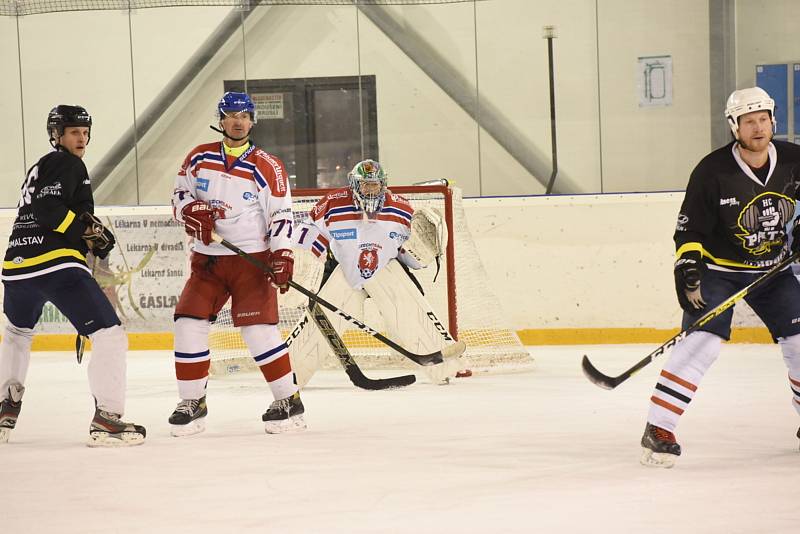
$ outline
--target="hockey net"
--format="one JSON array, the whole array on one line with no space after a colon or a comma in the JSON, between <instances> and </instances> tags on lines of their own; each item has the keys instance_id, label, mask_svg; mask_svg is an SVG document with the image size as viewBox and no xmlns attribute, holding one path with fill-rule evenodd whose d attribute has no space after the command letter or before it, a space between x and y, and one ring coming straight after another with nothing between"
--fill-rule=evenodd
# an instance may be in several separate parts
<instances>
[{"instance_id":1,"label":"hockey net","mask_svg":"<svg viewBox=\"0 0 800 534\"><path fill-rule=\"evenodd\" d=\"M445 322L454 338L465 341L468 366L475 371L511 371L525 369L533 360L515 332L505 324L499 301L491 289L475 245L467 227L460 190L437 180L434 185L398 186L389 189L410 201L415 209L425 206L438 207L445 216L449 234L448 246L438 274L435 263L414 273L424 289L426 298L439 318ZM210 346L212 355L211 374L219 376L255 369L255 365L237 329L232 326L229 302L223 309L211 329ZM354 328L345 331L341 337L362 368L412 368L416 365L396 354L371 336ZM319 290L325 263L306 250L295 250L294 281L312 291ZM291 290L278 299L281 332L285 338L305 312L308 299L298 292ZM295 223L302 221L320 198L330 190L321 189L292 190ZM358 317L375 330L385 333L379 312L371 307L367 298L364 317ZM341 365L331 352L323 368L337 368Z\"/></svg>"}]
</instances>

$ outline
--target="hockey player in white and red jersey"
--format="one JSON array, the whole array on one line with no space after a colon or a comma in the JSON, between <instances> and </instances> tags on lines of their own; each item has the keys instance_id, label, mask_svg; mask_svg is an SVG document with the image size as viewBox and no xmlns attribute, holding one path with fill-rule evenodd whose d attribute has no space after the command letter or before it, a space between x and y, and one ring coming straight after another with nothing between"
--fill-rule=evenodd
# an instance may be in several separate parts
<instances>
[{"instance_id":1,"label":"hockey player in white and red jersey","mask_svg":"<svg viewBox=\"0 0 800 534\"><path fill-rule=\"evenodd\" d=\"M316 256L326 260L325 273L319 295L352 316L364 317L364 302L369 297L381 314L390 338L413 352L428 353L440 350L453 339L435 316L418 283L408 269L422 269L445 251L447 234L441 215L430 207L415 211L407 200L387 189L387 175L379 162L367 159L357 164L348 175L349 187L334 190L323 197L294 232L295 247L308 249ZM297 335L291 344L291 355L298 384L304 386L329 353L329 343L311 322L302 317L294 331ZM452 375L464 364L461 359L453 359L434 366L423 367L433 381L440 382ZM344 320L337 316L328 319L339 333L343 332Z\"/></svg>"},{"instance_id":2,"label":"hockey player in white and red jersey","mask_svg":"<svg viewBox=\"0 0 800 534\"><path fill-rule=\"evenodd\" d=\"M278 330L277 289L286 292L293 270L293 255L291 251L292 205L287 173L281 160L251 144L249 135L255 121L255 106L247 94L227 91L218 104L219 128L211 128L223 134L223 141L199 145L188 154L178 173L172 203L176 219L184 224L188 234L194 238L190 276L175 308L175 365L180 401L169 419L174 436L192 435L204 431L207 412L206 395L210 358L208 338L210 325L228 299L232 298L232 319L269 386L275 400L262 416L267 434L305 429L304 410L293 375L287 347ZM212 231L271 267L273 273L269 276L212 239Z\"/></svg>"}]
</instances>

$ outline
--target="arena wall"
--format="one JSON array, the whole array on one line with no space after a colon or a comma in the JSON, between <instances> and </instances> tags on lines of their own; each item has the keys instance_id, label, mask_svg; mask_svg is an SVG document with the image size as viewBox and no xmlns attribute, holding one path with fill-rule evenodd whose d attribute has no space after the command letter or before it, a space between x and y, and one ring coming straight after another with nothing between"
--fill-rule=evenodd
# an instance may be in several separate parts
<instances>
[{"instance_id":1,"label":"arena wall","mask_svg":"<svg viewBox=\"0 0 800 534\"><path fill-rule=\"evenodd\" d=\"M675 331L681 316L674 294L672 268L674 258L672 232L683 193L652 193L566 196L539 196L465 199L464 206L470 231L489 278L488 282L498 296L510 327L517 331L525 344L574 344L663 342ZM154 207L102 207L97 210L105 222L110 221L119 243L108 264L98 265L97 274L126 324L132 349L171 348L172 311L186 276L186 247L182 228L172 221L170 207ZM37 347L71 349L75 331L55 309L47 307L37 337ZM735 341L769 342L769 337L747 305L737 305ZM0 210L0 244L4 249L15 210Z\"/></svg>"}]
</instances>

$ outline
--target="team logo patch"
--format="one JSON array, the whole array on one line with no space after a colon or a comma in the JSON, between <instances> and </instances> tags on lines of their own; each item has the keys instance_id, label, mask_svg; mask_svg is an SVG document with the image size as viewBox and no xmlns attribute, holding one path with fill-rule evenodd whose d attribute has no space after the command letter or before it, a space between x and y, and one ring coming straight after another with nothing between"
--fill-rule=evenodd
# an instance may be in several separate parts
<instances>
[{"instance_id":1,"label":"team logo patch","mask_svg":"<svg viewBox=\"0 0 800 534\"><path fill-rule=\"evenodd\" d=\"M243 199L249 202L255 202L257 199L257 195L251 192L247 191L243 193Z\"/></svg>"},{"instance_id":2,"label":"team logo patch","mask_svg":"<svg viewBox=\"0 0 800 534\"><path fill-rule=\"evenodd\" d=\"M738 224L743 233L735 234L742 242L743 247L751 254L758 255L770 253L774 247L783 248L786 234L785 228L794 213L794 200L782 194L771 192L766 192L757 196L741 210L738 220Z\"/></svg>"},{"instance_id":3,"label":"team logo patch","mask_svg":"<svg viewBox=\"0 0 800 534\"><path fill-rule=\"evenodd\" d=\"M197 178L196 181L196 185L197 189L203 191L207 192L209 188L210 183L210 179L201 178Z\"/></svg>"},{"instance_id":4,"label":"team logo patch","mask_svg":"<svg viewBox=\"0 0 800 534\"><path fill-rule=\"evenodd\" d=\"M358 267L362 278L367 279L371 278L374 274L378 265L378 254L377 249L371 248L366 248L361 250L358 261Z\"/></svg>"},{"instance_id":5,"label":"team logo patch","mask_svg":"<svg viewBox=\"0 0 800 534\"><path fill-rule=\"evenodd\" d=\"M353 240L357 239L357 229L353 228L349 228L347 229L335 230L331 230L331 236L336 240Z\"/></svg>"}]
</instances>

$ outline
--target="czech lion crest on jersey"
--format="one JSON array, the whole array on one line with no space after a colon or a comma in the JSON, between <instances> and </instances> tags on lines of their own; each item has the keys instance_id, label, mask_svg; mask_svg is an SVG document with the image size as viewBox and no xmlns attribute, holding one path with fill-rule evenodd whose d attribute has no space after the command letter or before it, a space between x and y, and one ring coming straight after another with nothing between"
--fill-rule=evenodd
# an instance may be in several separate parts
<instances>
[{"instance_id":1,"label":"czech lion crest on jersey","mask_svg":"<svg viewBox=\"0 0 800 534\"><path fill-rule=\"evenodd\" d=\"M367 279L371 278L374 274L378 266L378 252L376 248L370 248L363 248L359 254L358 263L358 268L362 278Z\"/></svg>"},{"instance_id":2,"label":"czech lion crest on jersey","mask_svg":"<svg viewBox=\"0 0 800 534\"><path fill-rule=\"evenodd\" d=\"M738 224L743 233L735 234L741 240L744 248L753 255L769 254L775 247L782 248L786 240L786 225L791 219L794 212L794 200L787 196L773 192L766 192L757 196L742 209L739 215Z\"/></svg>"}]
</instances>

